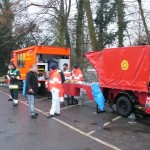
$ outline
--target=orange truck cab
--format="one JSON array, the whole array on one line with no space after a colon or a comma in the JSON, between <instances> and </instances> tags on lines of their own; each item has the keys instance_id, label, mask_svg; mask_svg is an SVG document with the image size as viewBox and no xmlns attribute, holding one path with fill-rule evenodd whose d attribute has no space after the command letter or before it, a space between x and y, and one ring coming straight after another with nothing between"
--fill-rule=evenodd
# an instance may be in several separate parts
<instances>
[{"instance_id":1,"label":"orange truck cab","mask_svg":"<svg viewBox=\"0 0 150 150\"><path fill-rule=\"evenodd\" d=\"M92 52L85 54L86 57L91 63L97 72L99 83L106 101L111 105L116 104L116 108L119 115L126 117L130 115L133 111L140 110L140 111L145 113L146 114L150 114L150 45L146 45L142 46L123 47L117 48L111 48L103 49L102 51Z\"/></svg>"},{"instance_id":2,"label":"orange truck cab","mask_svg":"<svg viewBox=\"0 0 150 150\"><path fill-rule=\"evenodd\" d=\"M48 73L50 69L49 69L51 64L56 64L60 70L61 68L62 70L64 62L65 63L67 63L70 68L70 48L61 47L51 46L31 46L33 47L21 48L23 49L14 50L12 54L11 62L13 62L20 71L21 77L20 81L22 82L22 81L26 79L26 74L29 70L30 68L33 64L37 64L38 66L38 79L39 81L43 86L41 86L41 90L45 85L45 82L48 77L49 73Z\"/></svg>"}]
</instances>

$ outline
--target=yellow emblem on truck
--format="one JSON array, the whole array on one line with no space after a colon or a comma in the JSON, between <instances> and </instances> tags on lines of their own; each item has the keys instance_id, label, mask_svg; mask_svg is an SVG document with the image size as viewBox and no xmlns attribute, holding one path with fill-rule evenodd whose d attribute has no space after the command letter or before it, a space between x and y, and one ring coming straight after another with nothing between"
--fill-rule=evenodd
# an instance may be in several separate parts
<instances>
[{"instance_id":1,"label":"yellow emblem on truck","mask_svg":"<svg viewBox=\"0 0 150 150\"><path fill-rule=\"evenodd\" d=\"M127 70L129 66L129 64L127 60L123 60L121 63L121 66L122 70Z\"/></svg>"}]
</instances>

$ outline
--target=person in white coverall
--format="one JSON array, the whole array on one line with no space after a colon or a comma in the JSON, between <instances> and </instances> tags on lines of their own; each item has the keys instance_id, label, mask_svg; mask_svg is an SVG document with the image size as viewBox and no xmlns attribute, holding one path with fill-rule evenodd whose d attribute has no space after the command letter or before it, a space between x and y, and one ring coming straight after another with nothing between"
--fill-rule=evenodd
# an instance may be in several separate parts
<instances>
[{"instance_id":1,"label":"person in white coverall","mask_svg":"<svg viewBox=\"0 0 150 150\"><path fill-rule=\"evenodd\" d=\"M60 115L60 100L63 95L60 93L64 93L62 92L63 90L63 88L61 76L57 69L58 68L54 65L51 65L53 66L50 66L51 71L50 72L50 79L48 85L49 83L49 88L52 94L52 104L49 115L48 114L47 118L52 118L52 117Z\"/></svg>"}]
</instances>

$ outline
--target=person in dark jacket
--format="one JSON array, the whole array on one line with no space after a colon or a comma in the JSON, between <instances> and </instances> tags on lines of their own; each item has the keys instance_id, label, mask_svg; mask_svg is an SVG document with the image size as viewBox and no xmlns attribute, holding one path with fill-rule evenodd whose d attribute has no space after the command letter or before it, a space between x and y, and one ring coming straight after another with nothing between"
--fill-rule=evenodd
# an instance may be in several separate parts
<instances>
[{"instance_id":1,"label":"person in dark jacket","mask_svg":"<svg viewBox=\"0 0 150 150\"><path fill-rule=\"evenodd\" d=\"M9 64L8 67L8 71L6 76L7 80L7 83L9 87L10 81L10 76L9 75L11 71L11 64ZM8 101L13 101L13 99L10 93L10 99L9 97Z\"/></svg>"},{"instance_id":2,"label":"person in dark jacket","mask_svg":"<svg viewBox=\"0 0 150 150\"><path fill-rule=\"evenodd\" d=\"M13 106L18 106L18 101L19 103L18 98L18 91L19 85L18 84L20 77L20 72L16 67L15 65L11 63L9 66L9 70L7 76L7 77L10 81L9 87L10 91L11 99L13 102Z\"/></svg>"},{"instance_id":3,"label":"person in dark jacket","mask_svg":"<svg viewBox=\"0 0 150 150\"><path fill-rule=\"evenodd\" d=\"M35 100L35 96L37 95L38 91L38 79L37 75L38 67L37 65L32 65L31 69L29 71L26 75L26 94L28 98L29 102L29 106L30 114L31 118L36 118L38 115L39 114L35 112L34 106Z\"/></svg>"}]
</instances>

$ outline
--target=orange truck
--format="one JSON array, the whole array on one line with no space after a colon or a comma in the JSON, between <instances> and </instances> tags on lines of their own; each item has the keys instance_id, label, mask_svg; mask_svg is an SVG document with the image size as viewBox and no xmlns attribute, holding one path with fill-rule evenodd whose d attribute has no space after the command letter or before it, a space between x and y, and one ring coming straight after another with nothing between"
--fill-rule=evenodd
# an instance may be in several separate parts
<instances>
[{"instance_id":1,"label":"orange truck","mask_svg":"<svg viewBox=\"0 0 150 150\"><path fill-rule=\"evenodd\" d=\"M97 72L99 83L104 96L107 102L112 105L116 103L116 108L119 115L126 117L130 115L133 111L140 110L140 111L150 115L150 45L146 45L142 46L123 47L117 48L110 48L104 49L101 51L96 52L92 52L85 54L86 57L91 63Z\"/></svg>"},{"instance_id":2,"label":"orange truck","mask_svg":"<svg viewBox=\"0 0 150 150\"><path fill-rule=\"evenodd\" d=\"M37 64L38 66L38 79L41 84L41 88L42 90L44 86L45 88L45 82L47 77L48 79L49 70L51 64L56 64L60 70L61 69L63 68L63 64L66 63L70 66L70 48L63 47L49 46L31 46L33 47L21 48L23 49L14 50L12 54L11 62L15 64L16 66L20 71L21 75L21 79L20 80L22 84L23 82L21 81L25 80L26 76L26 74L29 70L30 68L33 64Z\"/></svg>"}]
</instances>

